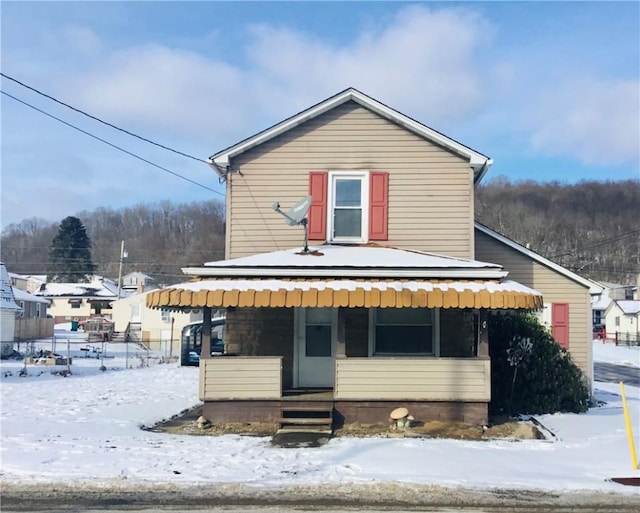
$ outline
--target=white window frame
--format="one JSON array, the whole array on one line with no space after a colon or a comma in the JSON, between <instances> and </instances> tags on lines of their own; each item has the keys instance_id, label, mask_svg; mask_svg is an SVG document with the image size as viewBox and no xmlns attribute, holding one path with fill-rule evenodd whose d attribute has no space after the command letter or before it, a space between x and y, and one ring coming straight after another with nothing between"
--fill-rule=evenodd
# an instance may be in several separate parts
<instances>
[{"instance_id":1,"label":"white window frame","mask_svg":"<svg viewBox=\"0 0 640 513\"><path fill-rule=\"evenodd\" d=\"M35 316L37 318L41 318L41 305L40 303L36 303L36 307Z\"/></svg>"},{"instance_id":2,"label":"white window frame","mask_svg":"<svg viewBox=\"0 0 640 513\"><path fill-rule=\"evenodd\" d=\"M432 327L433 343L433 353L376 353L375 348L376 316L377 308L369 308L369 324L368 357L387 357L391 356L396 357L440 357L440 308L425 308L428 310L433 310L433 323Z\"/></svg>"},{"instance_id":3,"label":"white window frame","mask_svg":"<svg viewBox=\"0 0 640 513\"><path fill-rule=\"evenodd\" d=\"M369 218L369 190L370 172L367 170L354 170L350 171L329 171L327 190L327 239L331 242L368 242ZM345 178L356 178L361 180L361 206L362 210L361 225L361 232L359 237L334 237L334 216L335 184L337 179L342 179Z\"/></svg>"},{"instance_id":4,"label":"white window frame","mask_svg":"<svg viewBox=\"0 0 640 513\"><path fill-rule=\"evenodd\" d=\"M169 323L171 320L171 311L168 309L161 309L161 321L165 323Z\"/></svg>"}]
</instances>

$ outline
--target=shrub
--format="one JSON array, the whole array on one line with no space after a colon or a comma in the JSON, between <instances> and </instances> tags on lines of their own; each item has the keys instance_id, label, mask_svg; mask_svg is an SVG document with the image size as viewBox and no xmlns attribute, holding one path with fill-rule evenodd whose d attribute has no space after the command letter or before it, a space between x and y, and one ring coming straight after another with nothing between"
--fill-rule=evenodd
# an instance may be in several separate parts
<instances>
[{"instance_id":1,"label":"shrub","mask_svg":"<svg viewBox=\"0 0 640 513\"><path fill-rule=\"evenodd\" d=\"M588 409L590 399L585 377L579 368L573 362L569 353L554 340L548 330L531 314L496 314L489 317L489 343L491 362L491 377L492 399L489 410L493 414L536 414L560 412L583 412Z\"/></svg>"}]
</instances>

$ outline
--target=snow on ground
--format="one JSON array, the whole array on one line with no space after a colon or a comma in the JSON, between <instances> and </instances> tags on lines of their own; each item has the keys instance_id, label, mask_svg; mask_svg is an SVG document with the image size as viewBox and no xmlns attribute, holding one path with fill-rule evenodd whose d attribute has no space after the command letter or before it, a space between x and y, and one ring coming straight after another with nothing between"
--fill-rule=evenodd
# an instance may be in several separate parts
<instances>
[{"instance_id":1,"label":"snow on ground","mask_svg":"<svg viewBox=\"0 0 640 513\"><path fill-rule=\"evenodd\" d=\"M593 349L594 361L610 363L635 367L640 367L640 346L627 346L621 345L617 346L612 342L604 342L601 340L593 340Z\"/></svg>"},{"instance_id":2,"label":"snow on ground","mask_svg":"<svg viewBox=\"0 0 640 513\"><path fill-rule=\"evenodd\" d=\"M219 436L192 436L155 433L139 429L198 404L198 368L180 368L176 363L162 364L152 358L147 368L143 352L130 359L126 369L123 348L109 343L105 373L99 370L101 360L94 358L74 358L71 376L52 375L49 368L29 365L27 377L20 377L21 361L2 361L0 365L1 398L1 453L0 482L21 483L36 482L112 484L134 486L142 484L187 485L234 483L264 487L342 483L409 483L480 488L611 491L636 495L639 489L610 483L606 478L640 476L640 472L632 470L618 384L595 383L596 398L604 403L583 415L559 414L538 417L557 437L556 441L469 441L405 438L335 438L322 448L288 449L270 447L269 438L231 435ZM639 448L640 388L625 388ZM625 348L606 347L595 350L596 357L625 361L632 359ZM81 334L58 332L58 352L66 355L66 336L73 337L72 356L80 356Z\"/></svg>"}]
</instances>

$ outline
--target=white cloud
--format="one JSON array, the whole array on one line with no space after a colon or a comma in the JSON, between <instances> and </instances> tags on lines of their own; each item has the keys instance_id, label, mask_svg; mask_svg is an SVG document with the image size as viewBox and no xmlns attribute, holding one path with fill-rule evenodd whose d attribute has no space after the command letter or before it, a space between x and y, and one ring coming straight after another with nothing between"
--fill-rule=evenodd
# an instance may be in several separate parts
<instances>
[{"instance_id":1,"label":"white cloud","mask_svg":"<svg viewBox=\"0 0 640 513\"><path fill-rule=\"evenodd\" d=\"M472 11L457 9L430 10L419 5L400 10L390 22L376 31L371 29L354 37L353 43L344 47L335 47L328 41L289 29L262 25L251 27L246 48L251 68L205 57L194 52L174 49L159 45L140 46L102 56L99 66L87 71L83 70L69 79L83 108L113 120L167 129L174 133L188 133L200 138L223 133L243 137L352 85L411 115L434 123L464 119L480 106L482 99L482 80L474 56L476 49L486 41L488 23ZM212 151L219 148L213 143Z\"/></svg>"},{"instance_id":2,"label":"white cloud","mask_svg":"<svg viewBox=\"0 0 640 513\"><path fill-rule=\"evenodd\" d=\"M559 84L554 88L543 88L534 104L536 114L533 120L531 141L535 149L546 155L574 158L586 164L604 165L637 164L640 157L640 82L632 80L610 80L591 78L574 79Z\"/></svg>"},{"instance_id":3,"label":"white cloud","mask_svg":"<svg viewBox=\"0 0 640 513\"><path fill-rule=\"evenodd\" d=\"M254 41L248 50L257 68L256 77L263 85L265 92L303 107L328 95L352 86L414 116L437 122L445 119L449 121L462 119L478 108L483 96L481 71L475 60L476 50L487 41L490 30L488 22L472 11L456 9L431 10L417 5L401 9L394 18L378 29L370 29L354 37L353 44L337 47L302 33L265 26L253 27Z\"/></svg>"}]
</instances>

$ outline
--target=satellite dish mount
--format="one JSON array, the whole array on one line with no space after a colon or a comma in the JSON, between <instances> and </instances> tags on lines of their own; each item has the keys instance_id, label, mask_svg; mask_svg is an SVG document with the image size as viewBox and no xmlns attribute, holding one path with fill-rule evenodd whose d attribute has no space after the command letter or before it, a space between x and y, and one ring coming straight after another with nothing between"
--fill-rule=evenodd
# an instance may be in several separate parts
<instances>
[{"instance_id":1,"label":"satellite dish mount","mask_svg":"<svg viewBox=\"0 0 640 513\"><path fill-rule=\"evenodd\" d=\"M308 232L307 227L308 223L306 215L311 205L312 200L312 196L308 195L299 201L286 213L281 210L279 202L273 203L273 209L284 217L287 224L290 226L302 225L304 230L304 247L303 252L305 253L309 252L308 243Z\"/></svg>"}]
</instances>

